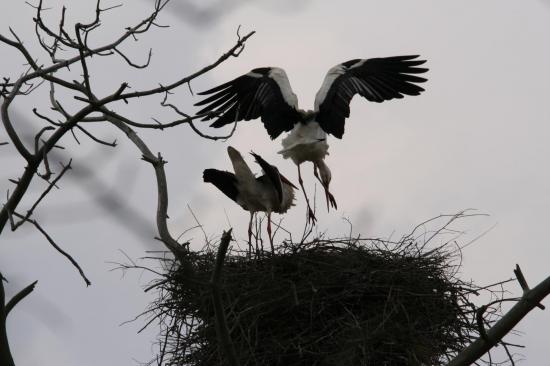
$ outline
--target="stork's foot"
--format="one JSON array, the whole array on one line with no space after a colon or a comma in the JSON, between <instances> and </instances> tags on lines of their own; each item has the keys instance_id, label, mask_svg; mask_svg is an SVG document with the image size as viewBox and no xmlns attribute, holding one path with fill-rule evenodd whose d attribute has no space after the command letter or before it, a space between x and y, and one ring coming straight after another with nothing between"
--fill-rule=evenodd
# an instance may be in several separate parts
<instances>
[{"instance_id":1,"label":"stork's foot","mask_svg":"<svg viewBox=\"0 0 550 366\"><path fill-rule=\"evenodd\" d=\"M317 219L313 211L309 206L308 209L308 222L312 224L313 225L315 225L317 221Z\"/></svg>"},{"instance_id":2,"label":"stork's foot","mask_svg":"<svg viewBox=\"0 0 550 366\"><path fill-rule=\"evenodd\" d=\"M253 247L252 242L252 215L250 221L250 222L248 230L248 255L250 259L252 256Z\"/></svg>"}]
</instances>

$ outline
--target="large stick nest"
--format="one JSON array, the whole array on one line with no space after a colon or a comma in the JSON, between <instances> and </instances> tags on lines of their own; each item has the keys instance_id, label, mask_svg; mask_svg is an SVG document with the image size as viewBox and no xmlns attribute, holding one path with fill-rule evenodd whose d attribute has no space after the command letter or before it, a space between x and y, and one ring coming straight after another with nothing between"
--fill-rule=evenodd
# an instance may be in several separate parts
<instances>
[{"instance_id":1,"label":"large stick nest","mask_svg":"<svg viewBox=\"0 0 550 366\"><path fill-rule=\"evenodd\" d=\"M446 245L430 250L409 237L396 243L367 239L321 240L298 244L286 243L273 253L263 253L252 258L247 253L231 252L226 259L221 280L222 300L232 342L240 365L441 365L479 335L475 308L468 298L479 289L456 278L457 250ZM159 292L159 299L149 310L162 321L161 347L158 363L170 365L224 365L228 364L217 333L210 281L216 258L214 251L205 250L196 255L193 280L189 276L189 268L183 269L174 261L164 259L166 276L155 285ZM485 317L486 325L493 321Z\"/></svg>"}]
</instances>

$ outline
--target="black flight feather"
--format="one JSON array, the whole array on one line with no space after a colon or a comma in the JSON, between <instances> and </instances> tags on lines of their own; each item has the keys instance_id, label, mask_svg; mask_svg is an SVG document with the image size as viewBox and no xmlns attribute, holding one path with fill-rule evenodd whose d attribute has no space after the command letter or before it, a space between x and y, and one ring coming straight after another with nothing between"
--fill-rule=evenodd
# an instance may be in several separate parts
<instances>
[{"instance_id":1,"label":"black flight feather","mask_svg":"<svg viewBox=\"0 0 550 366\"><path fill-rule=\"evenodd\" d=\"M269 76L273 68L267 67L254 69L249 73L236 78L230 81L197 94L210 96L196 103L195 106L204 106L197 114L206 114L201 120L206 121L216 119L210 126L215 128L219 128L238 121L246 120L261 119L269 135L273 139L279 136L282 132L289 131L300 121L301 117L295 107L288 104L284 98L277 82Z\"/></svg>"},{"instance_id":2,"label":"black flight feather","mask_svg":"<svg viewBox=\"0 0 550 366\"><path fill-rule=\"evenodd\" d=\"M418 67L426 62L425 60L417 60L418 55L407 55L382 58L375 58L363 60L355 59L340 64L343 68L343 73L334 79L325 96L318 106L316 120L324 131L338 138L343 137L345 120L350 114L349 105L354 95L358 94L370 101L378 103L393 99L400 99L407 95L419 95L424 89L416 84L425 82L427 79L414 75L424 73L429 69Z\"/></svg>"},{"instance_id":3,"label":"black flight feather","mask_svg":"<svg viewBox=\"0 0 550 366\"><path fill-rule=\"evenodd\" d=\"M226 171L222 171L215 169L205 169L203 173L203 178L204 182L211 183L215 186L227 196L236 202L238 194L237 180L234 174L230 172Z\"/></svg>"},{"instance_id":4,"label":"black flight feather","mask_svg":"<svg viewBox=\"0 0 550 366\"><path fill-rule=\"evenodd\" d=\"M276 167L266 162L262 157L252 151L251 154L255 159L255 160L260 166L271 183L276 190L279 203L282 203L283 197L282 184L279 171Z\"/></svg>"}]
</instances>

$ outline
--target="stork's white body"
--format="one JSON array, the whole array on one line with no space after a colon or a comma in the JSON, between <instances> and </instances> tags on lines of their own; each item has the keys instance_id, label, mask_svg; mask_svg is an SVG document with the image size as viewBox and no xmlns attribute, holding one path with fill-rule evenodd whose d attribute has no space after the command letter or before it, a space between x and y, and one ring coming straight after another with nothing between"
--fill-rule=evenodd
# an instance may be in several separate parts
<instances>
[{"instance_id":1,"label":"stork's white body","mask_svg":"<svg viewBox=\"0 0 550 366\"><path fill-rule=\"evenodd\" d=\"M240 186L241 190L236 202L244 209L252 213L259 212L264 212L268 213L273 212L281 214L287 212L293 204L294 194L293 190L289 185L285 184L282 185L283 193L283 200L279 204L277 195L271 184L261 176L255 183L251 184L241 182Z\"/></svg>"},{"instance_id":2,"label":"stork's white body","mask_svg":"<svg viewBox=\"0 0 550 366\"><path fill-rule=\"evenodd\" d=\"M295 125L293 129L282 141L283 149L278 152L280 154L286 159L291 159L297 166L306 161L316 162L325 158L328 153L327 135L316 121L313 120L306 123L299 123Z\"/></svg>"},{"instance_id":3,"label":"stork's white body","mask_svg":"<svg viewBox=\"0 0 550 366\"><path fill-rule=\"evenodd\" d=\"M261 177L256 178L238 151L232 147L228 147L228 154L232 163L236 178L238 182L238 187L239 193L236 198L236 202L244 209L252 213L259 212L268 212L285 213L292 206L294 198L294 192L292 187L288 184L282 182L282 199L280 202L273 185L265 175Z\"/></svg>"},{"instance_id":4,"label":"stork's white body","mask_svg":"<svg viewBox=\"0 0 550 366\"><path fill-rule=\"evenodd\" d=\"M316 219L305 190L301 176L300 165L304 162L309 161L313 163L315 176L318 178L317 170L319 170L321 177L320 181L325 189L327 197L327 206L330 199L329 194L334 202L334 207L336 207L335 201L328 191L328 183L331 179L331 174L330 170L324 161L325 157L329 154L328 151L327 134L313 117L303 122L297 123L289 133L282 141L283 149L278 152L286 159L290 159L294 162L298 169L298 173L299 183L303 191L308 209L308 218L314 222ZM306 115L315 115L311 112L300 112Z\"/></svg>"}]
</instances>

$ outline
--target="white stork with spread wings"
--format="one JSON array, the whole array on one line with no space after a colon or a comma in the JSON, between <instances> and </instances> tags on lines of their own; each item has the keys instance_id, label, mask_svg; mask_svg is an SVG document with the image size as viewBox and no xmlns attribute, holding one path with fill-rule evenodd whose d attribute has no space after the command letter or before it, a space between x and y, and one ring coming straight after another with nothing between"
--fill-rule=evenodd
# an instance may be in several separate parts
<instances>
[{"instance_id":1,"label":"white stork with spread wings","mask_svg":"<svg viewBox=\"0 0 550 366\"><path fill-rule=\"evenodd\" d=\"M273 67L257 68L233 80L198 94L211 95L194 105L204 107L198 114L207 114L203 121L215 119L211 127L219 128L237 121L252 120L260 117L271 139L275 139L283 132L291 131L282 141L283 149L279 152L285 159L290 158L297 165L299 181L305 196L310 220L316 221L304 188L300 170L301 162L312 161L314 168L314 174L324 187L328 210L332 206L336 208L336 202L329 190L331 171L323 160L328 153L327 134L331 134L340 139L343 137L345 120L350 114L350 103L354 95L358 94L370 101L379 103L387 100L403 98L404 95L419 95L424 89L417 84L427 80L414 74L423 74L429 69L418 67L426 62L416 55L352 60L337 65L329 70L315 98L314 111L305 111L298 108L298 99L292 90L284 69Z\"/></svg>"}]
</instances>

